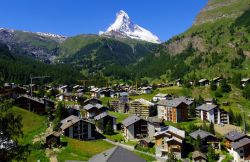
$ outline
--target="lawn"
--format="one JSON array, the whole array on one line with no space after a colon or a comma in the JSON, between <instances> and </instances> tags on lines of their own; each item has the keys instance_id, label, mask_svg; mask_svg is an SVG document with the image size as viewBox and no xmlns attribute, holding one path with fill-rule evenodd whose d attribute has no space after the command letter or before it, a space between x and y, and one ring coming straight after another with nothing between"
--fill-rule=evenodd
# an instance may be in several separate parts
<instances>
[{"instance_id":1,"label":"lawn","mask_svg":"<svg viewBox=\"0 0 250 162\"><path fill-rule=\"evenodd\" d=\"M64 137L63 137L61 141L67 143L67 146L62 148L58 154L57 157L59 161L72 160L78 160L85 161L89 159L93 156L100 153L113 147L115 145L113 145L102 140L86 141L80 141L75 139Z\"/></svg>"},{"instance_id":2,"label":"lawn","mask_svg":"<svg viewBox=\"0 0 250 162\"><path fill-rule=\"evenodd\" d=\"M119 132L115 132L115 134L113 135L104 135L106 138L115 142L119 142L124 141L124 139L123 135Z\"/></svg>"},{"instance_id":3,"label":"lawn","mask_svg":"<svg viewBox=\"0 0 250 162\"><path fill-rule=\"evenodd\" d=\"M155 158L141 153L134 151L134 153L144 159L148 162L156 161L156 159Z\"/></svg>"},{"instance_id":4,"label":"lawn","mask_svg":"<svg viewBox=\"0 0 250 162\"><path fill-rule=\"evenodd\" d=\"M46 124L47 118L44 116L40 116L31 112L27 110L16 107L14 107L13 110L15 113L16 114L21 115L23 119L22 120L23 128L22 128L24 135L22 139L20 139L20 142L24 144L32 144L32 139L33 141L34 136L40 134L45 131L47 127ZM44 150L42 150L32 149L29 158L28 156L28 161L33 162L33 161L37 161L39 159L42 161L48 161L48 159L45 154Z\"/></svg>"},{"instance_id":5,"label":"lawn","mask_svg":"<svg viewBox=\"0 0 250 162\"><path fill-rule=\"evenodd\" d=\"M111 111L109 111L109 114L115 116L117 119L117 121L115 122L120 123L121 122L129 116L128 114L115 112Z\"/></svg>"}]
</instances>

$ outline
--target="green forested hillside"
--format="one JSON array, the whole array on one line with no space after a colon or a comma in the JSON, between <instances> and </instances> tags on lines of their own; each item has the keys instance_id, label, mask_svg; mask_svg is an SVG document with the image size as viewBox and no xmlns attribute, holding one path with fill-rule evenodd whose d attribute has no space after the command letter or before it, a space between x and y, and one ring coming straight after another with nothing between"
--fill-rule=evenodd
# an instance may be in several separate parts
<instances>
[{"instance_id":1,"label":"green forested hillside","mask_svg":"<svg viewBox=\"0 0 250 162\"><path fill-rule=\"evenodd\" d=\"M46 75L50 76L50 81L53 81L59 83L73 83L78 79L80 78L80 74L79 71L74 68L70 65L60 64L49 65L25 56L16 55L10 52L7 46L0 44L0 80L3 81L8 82L23 83L25 84L30 83L29 77L31 75L35 76L40 75Z\"/></svg>"}]
</instances>

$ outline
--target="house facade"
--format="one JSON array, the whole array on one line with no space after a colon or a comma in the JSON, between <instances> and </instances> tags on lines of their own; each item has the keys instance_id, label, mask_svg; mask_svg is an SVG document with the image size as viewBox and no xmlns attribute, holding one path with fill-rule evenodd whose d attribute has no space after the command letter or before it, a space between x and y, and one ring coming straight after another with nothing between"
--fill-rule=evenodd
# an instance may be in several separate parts
<instances>
[{"instance_id":1,"label":"house facade","mask_svg":"<svg viewBox=\"0 0 250 162\"><path fill-rule=\"evenodd\" d=\"M188 105L182 101L181 101L177 99L174 99L170 100L163 100L158 102L157 105L158 118L161 118L167 121L170 121L175 123L185 121L189 120L188 119Z\"/></svg>"},{"instance_id":2,"label":"house facade","mask_svg":"<svg viewBox=\"0 0 250 162\"><path fill-rule=\"evenodd\" d=\"M133 115L134 116L131 116L122 121L123 135L124 136L126 140L131 140L140 139L144 138L148 136L148 132L147 121L137 116Z\"/></svg>"},{"instance_id":3,"label":"house facade","mask_svg":"<svg viewBox=\"0 0 250 162\"><path fill-rule=\"evenodd\" d=\"M113 128L114 131L118 130L117 129L116 121L116 117L113 116L108 114L107 112L104 112L94 117L96 128L97 131L101 133L103 133L105 128L108 125L106 124L111 124Z\"/></svg>"},{"instance_id":4,"label":"house facade","mask_svg":"<svg viewBox=\"0 0 250 162\"><path fill-rule=\"evenodd\" d=\"M60 126L58 131L61 131L63 134L64 135L68 137L80 140L86 140L95 139L95 126L94 124L73 115L71 115L60 122Z\"/></svg>"},{"instance_id":5,"label":"house facade","mask_svg":"<svg viewBox=\"0 0 250 162\"><path fill-rule=\"evenodd\" d=\"M178 129L172 126L161 128L163 129L156 133L155 134L155 142L156 156L160 157L167 158L168 153L172 152L173 153L174 153L177 158L180 159L182 158L183 152L183 145L185 137L185 131Z\"/></svg>"},{"instance_id":6,"label":"house facade","mask_svg":"<svg viewBox=\"0 0 250 162\"><path fill-rule=\"evenodd\" d=\"M133 115L135 115L146 118L153 116L155 116L157 112L156 109L155 104L148 101L144 99L137 99L135 100L130 102L129 105L129 110L128 112Z\"/></svg>"},{"instance_id":7,"label":"house facade","mask_svg":"<svg viewBox=\"0 0 250 162\"><path fill-rule=\"evenodd\" d=\"M216 124L229 124L229 116L228 112L224 111L224 110L219 108L217 105L211 104L205 104L198 106L196 109L196 116L202 120L208 121L213 123Z\"/></svg>"}]
</instances>

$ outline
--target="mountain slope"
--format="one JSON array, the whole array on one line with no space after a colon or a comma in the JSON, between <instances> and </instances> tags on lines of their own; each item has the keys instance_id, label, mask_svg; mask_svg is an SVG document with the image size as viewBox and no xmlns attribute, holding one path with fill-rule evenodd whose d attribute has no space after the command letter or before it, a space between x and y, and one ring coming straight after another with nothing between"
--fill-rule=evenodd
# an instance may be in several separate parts
<instances>
[{"instance_id":1,"label":"mountain slope","mask_svg":"<svg viewBox=\"0 0 250 162\"><path fill-rule=\"evenodd\" d=\"M159 74L162 78L173 80L179 78L184 78L188 80L199 79L205 77L210 79L216 76L222 76L230 78L239 73L244 77L250 77L250 24L249 17L250 9L250 0L210 0L206 6L197 17L196 21L192 27L187 31L162 44L163 46L155 53L155 57L146 58L137 64L134 68L139 66L142 74L141 77L151 77L155 78L154 71L149 73L149 67L162 67ZM176 75L176 69L182 69L185 73L181 72L181 75ZM170 67L165 65L169 63L162 62L163 59L168 60L172 63ZM173 59L179 60L174 64Z\"/></svg>"},{"instance_id":2,"label":"mountain slope","mask_svg":"<svg viewBox=\"0 0 250 162\"><path fill-rule=\"evenodd\" d=\"M70 63L78 66L91 72L102 70L106 68L111 65L117 65L125 67L132 63L136 62L137 60L150 54L159 46L156 44L146 42L125 38L116 39L110 38L94 35L80 35L73 37L69 38L60 45L60 53L59 60L65 63Z\"/></svg>"},{"instance_id":3,"label":"mountain slope","mask_svg":"<svg viewBox=\"0 0 250 162\"><path fill-rule=\"evenodd\" d=\"M134 24L130 19L127 13L122 10L117 13L115 22L108 28L106 32L100 32L100 35L104 35L110 37L119 38L129 38L141 40L146 41L153 43L161 43L159 38L153 34L149 31L143 28L138 25Z\"/></svg>"},{"instance_id":4,"label":"mountain slope","mask_svg":"<svg viewBox=\"0 0 250 162\"><path fill-rule=\"evenodd\" d=\"M58 37L60 36L55 37L55 35L50 35L43 33L36 33L21 31L5 29L1 28L0 31L0 42L4 43L4 44L8 45L12 52L23 55L28 56L39 59L39 60L48 61L53 61L54 57L59 54L58 53L58 44L65 40L65 37Z\"/></svg>"}]
</instances>

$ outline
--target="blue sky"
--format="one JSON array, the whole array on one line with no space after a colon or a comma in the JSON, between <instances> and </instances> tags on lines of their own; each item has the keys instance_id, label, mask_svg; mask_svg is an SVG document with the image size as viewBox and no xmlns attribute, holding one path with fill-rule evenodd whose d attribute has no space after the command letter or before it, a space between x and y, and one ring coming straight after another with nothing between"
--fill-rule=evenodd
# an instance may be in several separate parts
<instances>
[{"instance_id":1,"label":"blue sky","mask_svg":"<svg viewBox=\"0 0 250 162\"><path fill-rule=\"evenodd\" d=\"M47 32L69 36L80 34L97 34L101 30L106 30L111 23L115 20L115 16L118 11L122 9L128 13L133 22L151 31L162 40L165 41L173 36L181 33L190 27L195 19L195 17L206 4L208 0L6 0L1 2L0 27L37 32Z\"/></svg>"}]
</instances>

